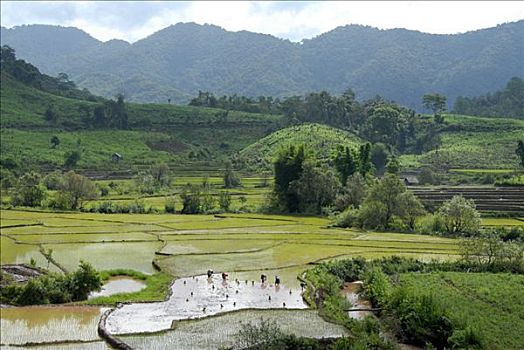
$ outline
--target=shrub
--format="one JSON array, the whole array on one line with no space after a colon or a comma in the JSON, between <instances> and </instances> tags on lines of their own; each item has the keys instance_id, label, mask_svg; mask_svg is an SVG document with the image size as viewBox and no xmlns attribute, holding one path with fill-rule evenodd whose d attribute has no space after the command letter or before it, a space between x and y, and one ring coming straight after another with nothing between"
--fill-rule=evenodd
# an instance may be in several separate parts
<instances>
[{"instance_id":1,"label":"shrub","mask_svg":"<svg viewBox=\"0 0 524 350\"><path fill-rule=\"evenodd\" d=\"M478 233L480 226L480 215L476 209L475 204L473 200L468 200L461 196L454 196L451 200L445 201L439 209L438 214L442 217L445 230L446 233L452 235L469 235Z\"/></svg>"},{"instance_id":2,"label":"shrub","mask_svg":"<svg viewBox=\"0 0 524 350\"><path fill-rule=\"evenodd\" d=\"M164 206L165 212L168 213L174 213L176 212L175 205L175 198L173 197L169 197Z\"/></svg>"},{"instance_id":3,"label":"shrub","mask_svg":"<svg viewBox=\"0 0 524 350\"><path fill-rule=\"evenodd\" d=\"M27 283L23 284L13 283L0 289L0 302L5 303L19 305L26 305L63 303L67 302L85 300L91 291L99 290L102 284L100 276L96 270L87 262L81 261L78 269L74 272L65 274L51 273L30 279Z\"/></svg>"},{"instance_id":4,"label":"shrub","mask_svg":"<svg viewBox=\"0 0 524 350\"><path fill-rule=\"evenodd\" d=\"M433 295L416 295L409 291L404 287L396 289L391 296L387 304L386 313L394 317L394 322L396 322L396 330L397 336L402 340L414 345L423 346L429 343L440 349L447 347L447 340L453 333L453 326L441 305Z\"/></svg>"},{"instance_id":5,"label":"shrub","mask_svg":"<svg viewBox=\"0 0 524 350\"><path fill-rule=\"evenodd\" d=\"M339 227L346 228L353 227L357 227L361 225L359 214L358 210L352 207L349 207L341 213L336 217L334 226Z\"/></svg>"},{"instance_id":6,"label":"shrub","mask_svg":"<svg viewBox=\"0 0 524 350\"><path fill-rule=\"evenodd\" d=\"M389 295L391 292L391 283L388 276L383 272L381 268L377 266L370 269L365 272L363 277L363 290L364 294L371 302L375 306L382 306L386 305Z\"/></svg>"}]
</instances>

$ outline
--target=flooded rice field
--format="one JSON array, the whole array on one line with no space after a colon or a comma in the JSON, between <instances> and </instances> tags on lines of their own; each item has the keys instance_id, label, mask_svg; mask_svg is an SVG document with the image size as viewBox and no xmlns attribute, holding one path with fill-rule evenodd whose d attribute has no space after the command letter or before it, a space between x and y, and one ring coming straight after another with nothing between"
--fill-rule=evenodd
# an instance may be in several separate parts
<instances>
[{"instance_id":1,"label":"flooded rice field","mask_svg":"<svg viewBox=\"0 0 524 350\"><path fill-rule=\"evenodd\" d=\"M319 316L315 310L243 310L236 312L232 312L222 315L196 320L175 322L173 330L151 335L142 335L120 336L121 339L135 349L153 350L168 349L179 349L183 350L198 349L207 350L230 347L235 345L235 335L244 323L258 324L263 320L275 321L283 332L300 336L316 338L333 338L347 335L345 328L325 321Z\"/></svg>"},{"instance_id":2,"label":"flooded rice field","mask_svg":"<svg viewBox=\"0 0 524 350\"><path fill-rule=\"evenodd\" d=\"M106 309L95 307L65 306L35 306L33 307L24 307L4 308L0 309L1 321L1 344L12 345L21 345L29 343L44 343L70 341L98 341L97 326L100 316Z\"/></svg>"},{"instance_id":3,"label":"flooded rice field","mask_svg":"<svg viewBox=\"0 0 524 350\"><path fill-rule=\"evenodd\" d=\"M121 334L143 332L154 332L169 329L173 321L200 318L230 311L245 309L271 309L275 308L304 309L308 307L302 299L301 290L287 288L285 284L275 285L270 282L263 283L253 280L238 280L233 276L224 281L219 274L213 274L209 279L206 274L176 280L171 287L172 294L168 300L163 302L126 304L111 313L106 322L106 329L113 334Z\"/></svg>"},{"instance_id":4,"label":"flooded rice field","mask_svg":"<svg viewBox=\"0 0 524 350\"><path fill-rule=\"evenodd\" d=\"M98 297L105 296L109 296L122 293L128 293L137 292L145 288L146 286L144 282L125 276L116 276L112 277L103 285L101 290L97 292L93 292L89 295L88 299L92 299Z\"/></svg>"}]
</instances>

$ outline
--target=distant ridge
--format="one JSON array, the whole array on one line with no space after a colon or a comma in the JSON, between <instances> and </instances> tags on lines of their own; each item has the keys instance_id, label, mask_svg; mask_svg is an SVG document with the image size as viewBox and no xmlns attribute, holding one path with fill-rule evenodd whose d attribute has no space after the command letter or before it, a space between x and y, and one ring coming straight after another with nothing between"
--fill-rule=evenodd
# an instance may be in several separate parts
<instances>
[{"instance_id":1,"label":"distant ridge","mask_svg":"<svg viewBox=\"0 0 524 350\"><path fill-rule=\"evenodd\" d=\"M405 29L383 30L367 26L351 25L340 27L300 43L294 43L268 35L245 31L231 32L214 25L200 25L193 23L181 23L170 26L132 44L117 39L103 43L77 28L45 25L31 25L1 29L1 42L14 48L18 56L34 64L44 72L53 75L64 71L80 86L107 97L123 92L129 100L144 102L162 102L168 99L178 102L186 102L200 90L215 92L216 96L226 94L288 96L318 90L340 93L348 87L353 88L359 98L369 98L378 94L407 106L420 109L421 96L428 92L438 92L447 96L451 107L457 96L473 96L503 88L511 77L524 77L524 20L466 33L449 35L431 34Z\"/></svg>"}]
</instances>

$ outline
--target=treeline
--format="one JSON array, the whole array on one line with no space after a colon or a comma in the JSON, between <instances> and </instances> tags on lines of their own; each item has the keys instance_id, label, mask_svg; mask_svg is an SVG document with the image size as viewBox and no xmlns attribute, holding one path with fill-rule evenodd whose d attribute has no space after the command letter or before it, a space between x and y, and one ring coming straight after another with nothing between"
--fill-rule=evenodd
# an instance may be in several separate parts
<instances>
[{"instance_id":1,"label":"treeline","mask_svg":"<svg viewBox=\"0 0 524 350\"><path fill-rule=\"evenodd\" d=\"M96 102L105 100L103 98L93 95L86 89L79 90L73 81L70 81L68 75L64 73L60 73L56 78L42 73L34 66L24 60L16 58L15 50L6 45L1 47L0 58L2 74L6 73L18 81L29 86L57 95L70 98Z\"/></svg>"},{"instance_id":2,"label":"treeline","mask_svg":"<svg viewBox=\"0 0 524 350\"><path fill-rule=\"evenodd\" d=\"M459 96L456 101L454 106L453 113L486 117L507 117L524 119L524 83L523 79L514 76L507 84L503 90L496 91L492 94L489 93L485 95L474 97L467 97Z\"/></svg>"},{"instance_id":3,"label":"treeline","mask_svg":"<svg viewBox=\"0 0 524 350\"><path fill-rule=\"evenodd\" d=\"M438 146L440 142L439 133L439 125L444 121L440 118L433 120L416 115L415 111L386 100L378 96L373 99L362 102L357 101L352 90L348 89L340 96L333 95L325 91L309 93L304 96L293 96L282 99L262 96L255 99L243 96L224 96L217 98L212 93L200 91L198 96L190 101L189 105L212 107L233 110L261 113L283 114L285 118L285 124L289 125L308 122L325 124L350 131L374 143L382 143L395 148L402 152L419 153L431 150Z\"/></svg>"}]
</instances>

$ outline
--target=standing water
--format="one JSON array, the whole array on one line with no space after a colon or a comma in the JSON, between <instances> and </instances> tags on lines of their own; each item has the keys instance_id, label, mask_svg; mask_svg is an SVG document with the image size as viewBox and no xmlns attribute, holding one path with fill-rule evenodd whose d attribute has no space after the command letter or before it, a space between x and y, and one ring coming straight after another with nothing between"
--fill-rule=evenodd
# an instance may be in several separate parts
<instances>
[{"instance_id":1,"label":"standing water","mask_svg":"<svg viewBox=\"0 0 524 350\"><path fill-rule=\"evenodd\" d=\"M234 280L223 280L219 275L215 274L209 278L205 274L176 280L171 287L172 293L169 299L163 302L126 304L112 312L106 320L106 329L113 334L122 334L142 332L152 332L169 329L173 321L199 318L235 310L246 309L268 309L273 308L304 309L308 307L302 299L300 288L291 290L283 285L275 285L268 283Z\"/></svg>"}]
</instances>

